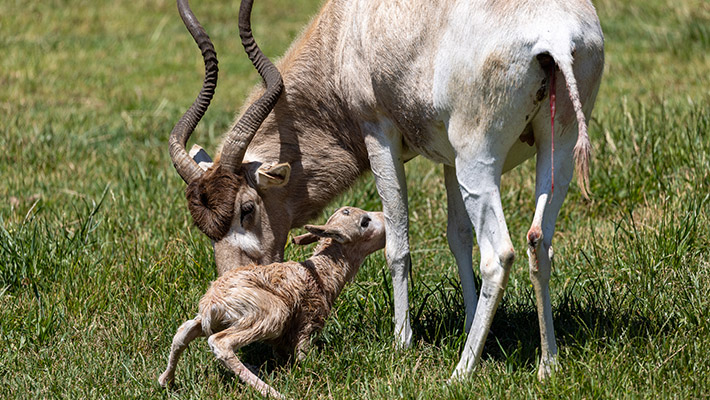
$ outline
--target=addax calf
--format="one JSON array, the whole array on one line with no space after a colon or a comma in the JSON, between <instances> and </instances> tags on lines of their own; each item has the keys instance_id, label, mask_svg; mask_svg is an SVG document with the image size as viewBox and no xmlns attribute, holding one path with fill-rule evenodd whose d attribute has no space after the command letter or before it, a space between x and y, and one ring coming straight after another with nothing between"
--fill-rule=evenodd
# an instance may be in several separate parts
<instances>
[{"instance_id":1,"label":"addax calf","mask_svg":"<svg viewBox=\"0 0 710 400\"><path fill-rule=\"evenodd\" d=\"M164 387L173 381L177 361L188 344L198 336L207 336L209 345L217 358L243 381L254 387L264 395L282 398L278 392L260 379L242 364L235 354L236 350L252 342L261 341L269 343L280 353L294 353L299 359L304 355L312 335L320 332L334 302L346 283L352 279L367 255L385 246L384 214L377 212L366 212L357 208L345 207L340 209L322 226L306 225L307 234L294 238L295 244L308 244L320 239L312 257L305 261L235 267L214 281L200 301L198 315L180 326L173 340L167 369L159 378L159 383Z\"/></svg>"}]
</instances>

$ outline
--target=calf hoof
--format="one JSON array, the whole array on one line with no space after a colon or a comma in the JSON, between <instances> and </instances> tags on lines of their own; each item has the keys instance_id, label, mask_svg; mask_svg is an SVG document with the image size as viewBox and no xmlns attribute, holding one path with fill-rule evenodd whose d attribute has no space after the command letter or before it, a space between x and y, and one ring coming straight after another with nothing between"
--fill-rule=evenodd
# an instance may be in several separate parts
<instances>
[{"instance_id":1,"label":"calf hoof","mask_svg":"<svg viewBox=\"0 0 710 400\"><path fill-rule=\"evenodd\" d=\"M158 379L158 383L162 386L160 387L166 388L172 385L174 381L174 373L167 371L166 371L160 375Z\"/></svg>"}]
</instances>

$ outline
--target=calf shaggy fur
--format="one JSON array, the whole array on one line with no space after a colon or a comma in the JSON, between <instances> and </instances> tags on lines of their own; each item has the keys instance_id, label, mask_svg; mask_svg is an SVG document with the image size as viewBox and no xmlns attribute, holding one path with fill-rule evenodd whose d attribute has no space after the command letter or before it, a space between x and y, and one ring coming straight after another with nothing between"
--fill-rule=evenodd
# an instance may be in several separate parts
<instances>
[{"instance_id":1,"label":"calf shaggy fur","mask_svg":"<svg viewBox=\"0 0 710 400\"><path fill-rule=\"evenodd\" d=\"M385 243L384 217L382 213L365 211L350 207L340 208L323 226L306 225L308 233L293 239L296 244L319 243L312 257L302 262L291 261L266 265L250 265L232 269L214 281L200 302L198 315L180 326L173 340L167 368L157 381L164 387L173 381L177 361L189 342L200 336L207 336L209 345L217 358L243 381L254 387L264 395L282 398L281 394L264 382L242 364L235 354L235 350L253 342L260 341L270 344L280 353L295 353L299 359L303 358L313 334L320 332L333 303L345 284L353 278L366 256L384 247Z\"/></svg>"}]
</instances>

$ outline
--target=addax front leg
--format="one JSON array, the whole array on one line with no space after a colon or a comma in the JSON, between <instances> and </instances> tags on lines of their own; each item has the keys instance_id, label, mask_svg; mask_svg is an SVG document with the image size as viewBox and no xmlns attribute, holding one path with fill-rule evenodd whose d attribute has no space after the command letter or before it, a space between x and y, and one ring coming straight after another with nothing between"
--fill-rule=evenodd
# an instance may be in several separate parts
<instances>
[{"instance_id":1,"label":"addax front leg","mask_svg":"<svg viewBox=\"0 0 710 400\"><path fill-rule=\"evenodd\" d=\"M465 331L469 333L477 306L477 296L472 263L473 235L472 226L462 199L455 168L448 166L444 166L446 188L447 192L448 213L447 236L449 247L456 260L462 287L465 307Z\"/></svg>"},{"instance_id":2,"label":"addax front leg","mask_svg":"<svg viewBox=\"0 0 710 400\"><path fill-rule=\"evenodd\" d=\"M367 147L371 167L382 203L385 217L386 239L385 253L392 276L394 294L395 334L398 345L404 348L411 346L412 334L409 315L408 292L408 276L411 266L411 262L408 238L408 214L407 191L403 162L401 156L401 136L391 127L383 129L380 125L367 124L364 128L366 132L365 142Z\"/></svg>"}]
</instances>

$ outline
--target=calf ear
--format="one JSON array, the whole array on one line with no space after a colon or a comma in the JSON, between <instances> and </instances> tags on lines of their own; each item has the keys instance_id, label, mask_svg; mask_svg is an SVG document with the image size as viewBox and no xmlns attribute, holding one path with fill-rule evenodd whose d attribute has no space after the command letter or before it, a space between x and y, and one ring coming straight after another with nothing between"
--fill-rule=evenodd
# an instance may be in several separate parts
<instances>
[{"instance_id":1,"label":"calf ear","mask_svg":"<svg viewBox=\"0 0 710 400\"><path fill-rule=\"evenodd\" d=\"M273 166L263 166L259 167L256 174L257 180L257 184L260 189L265 189L285 186L289 181L291 169L290 165L287 163L281 163Z\"/></svg>"},{"instance_id":2,"label":"calf ear","mask_svg":"<svg viewBox=\"0 0 710 400\"><path fill-rule=\"evenodd\" d=\"M292 242L297 245L307 245L315 242L321 239L317 236L310 233L306 233L292 238Z\"/></svg>"},{"instance_id":3,"label":"calf ear","mask_svg":"<svg viewBox=\"0 0 710 400\"><path fill-rule=\"evenodd\" d=\"M326 225L317 226L313 225L307 225L303 227L310 233L316 236L324 238L330 238L341 244L347 242L349 238L339 229L334 227L330 227Z\"/></svg>"},{"instance_id":4,"label":"calf ear","mask_svg":"<svg viewBox=\"0 0 710 400\"><path fill-rule=\"evenodd\" d=\"M189 156L197 163L199 167L206 171L208 169L213 165L213 161L207 153L200 145L194 144L189 152Z\"/></svg>"}]
</instances>

